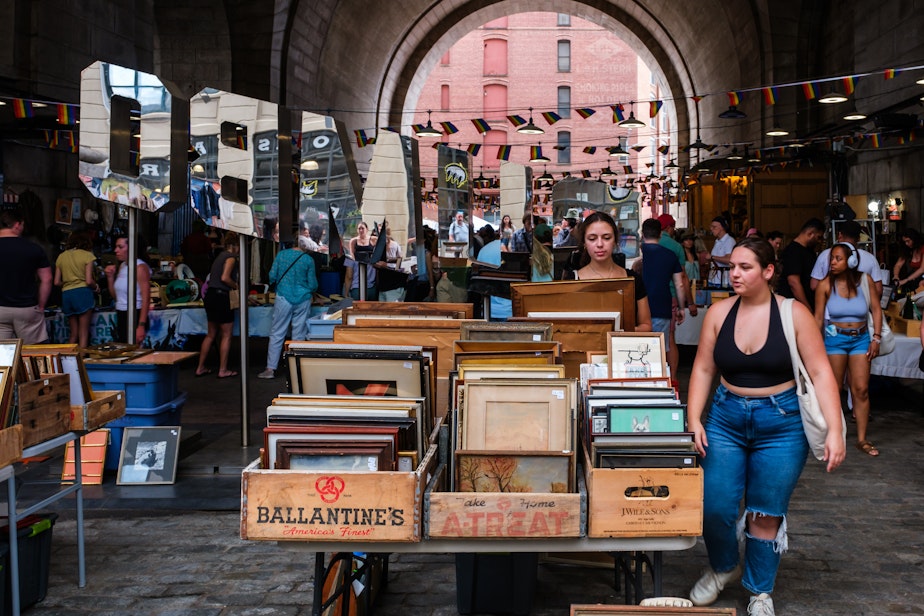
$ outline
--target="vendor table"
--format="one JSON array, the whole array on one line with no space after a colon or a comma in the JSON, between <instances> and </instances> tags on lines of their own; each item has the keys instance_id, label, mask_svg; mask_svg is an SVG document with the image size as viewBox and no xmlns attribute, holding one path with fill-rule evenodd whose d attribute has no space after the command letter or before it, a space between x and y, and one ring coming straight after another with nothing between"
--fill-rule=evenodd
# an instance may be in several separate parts
<instances>
[{"instance_id":1,"label":"vendor table","mask_svg":"<svg viewBox=\"0 0 924 616\"><path fill-rule=\"evenodd\" d=\"M895 349L892 353L875 358L871 363L870 374L875 375L913 379L924 379L924 373L918 369L918 362L922 348L920 339L916 337L910 338L904 335L894 334L895 342Z\"/></svg>"},{"instance_id":2,"label":"vendor table","mask_svg":"<svg viewBox=\"0 0 924 616\"><path fill-rule=\"evenodd\" d=\"M16 480L14 470L12 465L0 469L0 481L6 480L8 488L8 506L9 528L10 558L11 604L13 616L20 616L19 556L17 524L19 520L26 517L71 494L75 493L78 561L78 585L82 588L86 586L85 567L82 483L81 472L80 433L71 432L24 449L22 458L26 458L41 455L73 441L75 449L75 480L72 485L62 488L46 498L22 510L18 510L16 498Z\"/></svg>"}]
</instances>

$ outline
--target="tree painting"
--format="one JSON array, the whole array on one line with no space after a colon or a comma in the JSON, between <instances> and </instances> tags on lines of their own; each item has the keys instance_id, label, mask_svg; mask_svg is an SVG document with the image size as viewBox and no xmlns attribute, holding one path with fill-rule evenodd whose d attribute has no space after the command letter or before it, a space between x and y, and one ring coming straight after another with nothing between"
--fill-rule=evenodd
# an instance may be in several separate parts
<instances>
[{"instance_id":1,"label":"tree painting","mask_svg":"<svg viewBox=\"0 0 924 616\"><path fill-rule=\"evenodd\" d=\"M457 456L458 490L464 492L518 493L537 492L568 492L570 483L569 478L569 460L568 456L520 455L490 454L466 452Z\"/></svg>"}]
</instances>

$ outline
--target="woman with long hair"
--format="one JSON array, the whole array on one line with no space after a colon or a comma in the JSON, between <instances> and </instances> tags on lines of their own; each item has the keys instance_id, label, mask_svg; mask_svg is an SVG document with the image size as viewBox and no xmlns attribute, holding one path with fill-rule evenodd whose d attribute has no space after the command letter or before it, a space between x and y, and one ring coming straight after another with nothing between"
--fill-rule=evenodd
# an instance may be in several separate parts
<instances>
[{"instance_id":1,"label":"woman with long hair","mask_svg":"<svg viewBox=\"0 0 924 616\"><path fill-rule=\"evenodd\" d=\"M893 282L904 291L913 292L917 289L924 273L924 240L917 230L909 228L900 234L901 253L893 268Z\"/></svg>"},{"instance_id":2,"label":"woman with long hair","mask_svg":"<svg viewBox=\"0 0 924 616\"><path fill-rule=\"evenodd\" d=\"M238 257L240 250L238 234L229 231L222 239L223 250L212 263L204 303L208 324L208 328L200 349L199 361L196 373L197 377L205 376L213 372L205 365L215 339L219 337L219 365L218 378L236 377L239 373L228 368L234 318L234 314L230 304L230 294L238 292L239 284L239 266Z\"/></svg>"},{"instance_id":3,"label":"woman with long hair","mask_svg":"<svg viewBox=\"0 0 924 616\"><path fill-rule=\"evenodd\" d=\"M859 271L859 254L851 244L839 243L833 246L830 253L830 268L827 276L820 281L815 292L815 318L818 330L823 330L825 347L837 383L841 383L849 368L849 384L857 430L857 448L862 452L874 457L879 455L879 451L867 438L870 405L868 390L871 361L878 355L881 338L882 310L879 301L868 301L860 285L867 284L867 290L875 290L875 284L869 275ZM872 314L874 331L868 331L868 314ZM826 312L829 322L825 324Z\"/></svg>"},{"instance_id":4,"label":"woman with long hair","mask_svg":"<svg viewBox=\"0 0 924 616\"><path fill-rule=\"evenodd\" d=\"M126 262L128 257L128 238L123 235L116 237L114 251L119 265L108 265L105 269L109 291L115 302L117 325L115 339L119 342L128 342L128 270ZM148 324L148 315L150 303L150 287L151 269L147 262L146 248L143 241L138 240L138 253L135 264L136 272L136 283L135 304L137 309L135 326L135 344L140 346L146 335Z\"/></svg>"},{"instance_id":5,"label":"woman with long hair","mask_svg":"<svg viewBox=\"0 0 924 616\"><path fill-rule=\"evenodd\" d=\"M618 227L612 217L605 212L595 211L581 222L575 231L577 243L580 250L578 265L579 269L574 273L577 280L620 278L632 277L635 281L636 317L635 332L651 332L651 317L645 287L640 277L615 263L613 257L618 241Z\"/></svg>"},{"instance_id":6,"label":"woman with long hair","mask_svg":"<svg viewBox=\"0 0 924 616\"><path fill-rule=\"evenodd\" d=\"M552 234L552 230L547 224L540 224L534 229L533 238L533 250L531 256L531 282L543 282L553 280L553 274L554 266L553 257L551 250L553 239Z\"/></svg>"},{"instance_id":7,"label":"woman with long hair","mask_svg":"<svg viewBox=\"0 0 924 616\"><path fill-rule=\"evenodd\" d=\"M510 241L515 231L515 228L509 215L504 215L501 220L499 231L498 233L501 241L502 246L501 247L503 251L509 251Z\"/></svg>"},{"instance_id":8,"label":"woman with long hair","mask_svg":"<svg viewBox=\"0 0 924 616\"><path fill-rule=\"evenodd\" d=\"M88 347L90 338L89 331L91 319L96 302L94 294L101 290L96 280L96 258L92 251L92 241L88 232L73 232L68 239L65 251L57 258L54 285L62 287L62 312L68 318L69 330L69 344L78 343L81 349Z\"/></svg>"},{"instance_id":9,"label":"woman with long hair","mask_svg":"<svg viewBox=\"0 0 924 616\"><path fill-rule=\"evenodd\" d=\"M747 614L773 616L772 593L782 553L788 549L786 513L810 449L802 425L790 351L783 330L781 311L782 298L772 293L776 268L773 247L762 238L745 238L729 255L729 280L736 295L713 304L705 316L691 376L687 410L688 422L704 471L704 505L703 534L710 565L691 590L690 597L695 605L710 605L727 584L742 576L742 584L752 595ZM845 456L838 382L825 358L824 344L807 307L794 301L792 311L797 349L811 377L828 427L824 455L829 473L841 464ZM720 381L704 419L709 395L716 376ZM739 536L744 542L744 562L740 560ZM739 517L742 497L744 514Z\"/></svg>"}]
</instances>

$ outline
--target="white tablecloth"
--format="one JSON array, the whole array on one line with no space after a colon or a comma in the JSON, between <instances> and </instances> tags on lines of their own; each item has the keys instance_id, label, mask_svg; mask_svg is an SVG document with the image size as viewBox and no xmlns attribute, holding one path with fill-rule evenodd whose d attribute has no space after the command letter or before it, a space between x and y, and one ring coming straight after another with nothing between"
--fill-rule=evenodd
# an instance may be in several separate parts
<instances>
[{"instance_id":1,"label":"white tablecloth","mask_svg":"<svg viewBox=\"0 0 924 616\"><path fill-rule=\"evenodd\" d=\"M918 369L918 363L922 348L920 339L895 334L896 348L892 353L874 359L871 365L871 374L876 375L915 379L924 379L924 373Z\"/></svg>"},{"instance_id":2,"label":"white tablecloth","mask_svg":"<svg viewBox=\"0 0 924 616\"><path fill-rule=\"evenodd\" d=\"M675 329L675 340L678 345L698 345L699 338L707 307L698 307L697 316L691 316L687 310L684 321Z\"/></svg>"}]
</instances>

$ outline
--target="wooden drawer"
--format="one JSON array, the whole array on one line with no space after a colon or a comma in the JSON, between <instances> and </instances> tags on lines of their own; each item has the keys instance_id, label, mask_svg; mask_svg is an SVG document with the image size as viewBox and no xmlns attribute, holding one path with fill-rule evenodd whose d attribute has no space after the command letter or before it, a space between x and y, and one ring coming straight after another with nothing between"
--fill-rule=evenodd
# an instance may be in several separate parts
<instances>
[{"instance_id":1,"label":"wooden drawer","mask_svg":"<svg viewBox=\"0 0 924 616\"><path fill-rule=\"evenodd\" d=\"M23 450L23 435L22 426L18 424L8 428L0 430L0 469L22 459Z\"/></svg>"},{"instance_id":2,"label":"wooden drawer","mask_svg":"<svg viewBox=\"0 0 924 616\"><path fill-rule=\"evenodd\" d=\"M70 377L66 374L48 375L36 380L18 384L16 394L20 423L23 428L23 447L28 447L54 438L70 431Z\"/></svg>"},{"instance_id":3,"label":"wooden drawer","mask_svg":"<svg viewBox=\"0 0 924 616\"><path fill-rule=\"evenodd\" d=\"M126 412L126 400L125 391L94 391L92 401L79 405L70 406L70 431L92 431L111 421L123 417Z\"/></svg>"}]
</instances>

